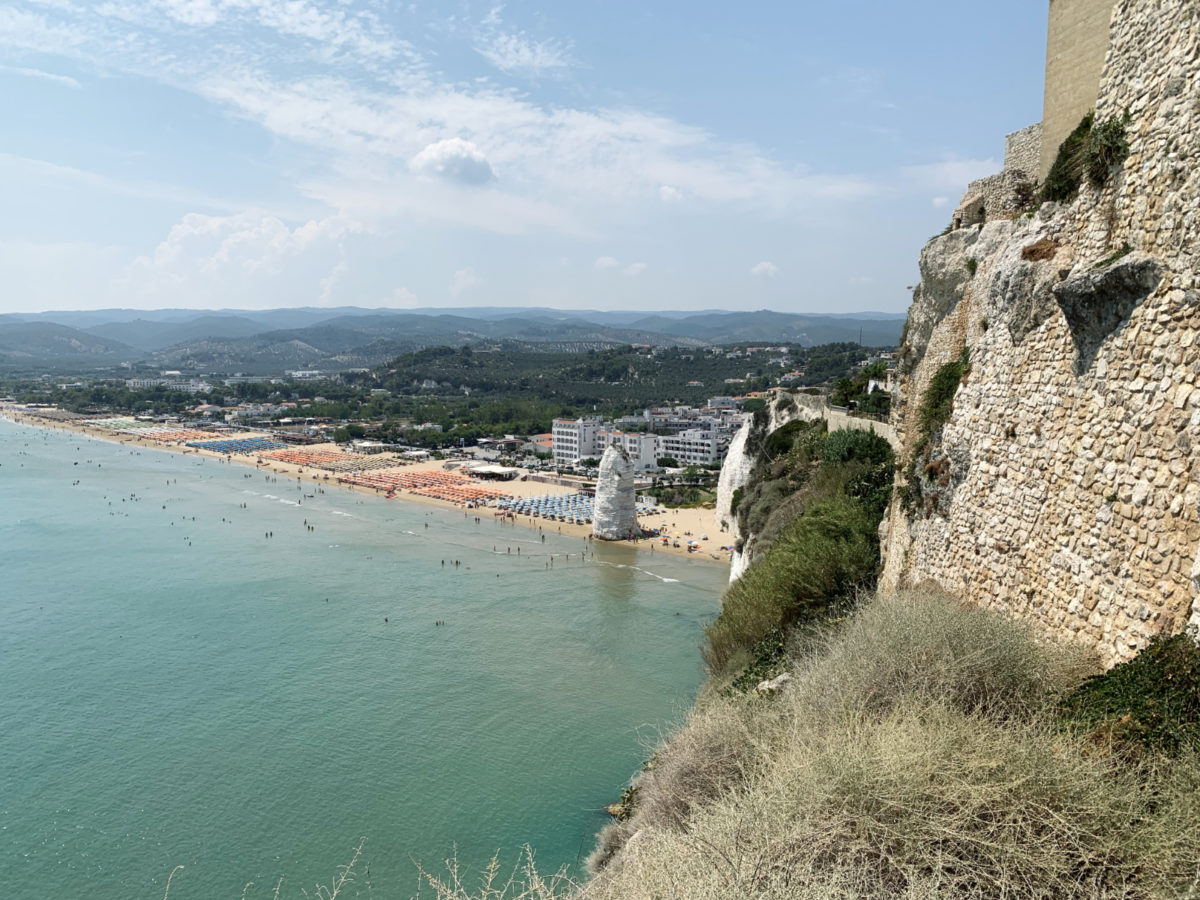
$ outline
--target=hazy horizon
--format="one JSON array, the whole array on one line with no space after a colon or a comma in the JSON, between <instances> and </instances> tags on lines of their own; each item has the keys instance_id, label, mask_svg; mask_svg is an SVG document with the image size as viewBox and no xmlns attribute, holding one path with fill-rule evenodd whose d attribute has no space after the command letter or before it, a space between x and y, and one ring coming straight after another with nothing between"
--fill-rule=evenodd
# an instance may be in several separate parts
<instances>
[{"instance_id":1,"label":"hazy horizon","mask_svg":"<svg viewBox=\"0 0 1200 900\"><path fill-rule=\"evenodd\" d=\"M668 316L675 318L704 315L723 315L739 313L773 313L817 317L844 318L903 318L907 313L876 310L856 310L832 312L799 312L765 307L751 310L741 310L717 307L690 310L670 309L629 309L571 308L540 306L479 306L411 307L363 306L347 304L336 306L268 306L255 308L181 307L166 306L153 308L116 307L34 310L14 310L0 314L0 319L7 317L31 317L48 318L56 315L117 314L138 316L170 313L251 316L256 313L296 311L329 313L331 317L345 312L379 313L406 313L422 315L454 315L466 317L486 315L533 313L549 313L582 318L592 315L632 317Z\"/></svg>"}]
</instances>

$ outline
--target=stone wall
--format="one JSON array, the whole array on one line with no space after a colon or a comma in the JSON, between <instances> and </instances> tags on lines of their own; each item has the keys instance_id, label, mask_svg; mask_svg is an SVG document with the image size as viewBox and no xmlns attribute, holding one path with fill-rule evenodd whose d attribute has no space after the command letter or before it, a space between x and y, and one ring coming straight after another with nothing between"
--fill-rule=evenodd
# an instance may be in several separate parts
<instances>
[{"instance_id":1,"label":"stone wall","mask_svg":"<svg viewBox=\"0 0 1200 900\"><path fill-rule=\"evenodd\" d=\"M1006 136L1004 166L1001 172L974 181L969 184L951 218L951 229L959 229L975 226L989 220L1014 217L1026 209L1033 199L1041 148L1042 123L1036 123Z\"/></svg>"},{"instance_id":2,"label":"stone wall","mask_svg":"<svg viewBox=\"0 0 1200 900\"><path fill-rule=\"evenodd\" d=\"M1006 169L999 173L971 182L952 218L952 228L956 229L968 227L995 219L1012 218L1020 214L1032 201L1034 190L1033 183L1023 171Z\"/></svg>"},{"instance_id":3,"label":"stone wall","mask_svg":"<svg viewBox=\"0 0 1200 900\"><path fill-rule=\"evenodd\" d=\"M1043 118L1043 133L1038 180L1044 179L1050 169L1060 145L1096 102L1108 46L1110 18L1114 5L1113 0L1050 0L1049 11Z\"/></svg>"},{"instance_id":4,"label":"stone wall","mask_svg":"<svg viewBox=\"0 0 1200 900\"><path fill-rule=\"evenodd\" d=\"M911 509L896 500L882 528L885 547L884 588L931 581L981 604L1002 610L1093 648L1107 665L1131 656L1156 634L1184 628L1199 589L1192 581L1200 538L1200 175L1193 163L1200 158L1200 11L1191 0L1119 0L1113 13L1112 41L1096 107L1100 119L1129 110L1130 155L1100 191L1085 184L1078 200L1065 209L1048 203L1033 217L1000 222L934 239L925 247L901 357L902 383L893 407L893 422L908 457L917 441L915 416L933 373L970 346L971 368L957 391L950 420L935 438L930 463L938 474L938 496Z\"/></svg>"},{"instance_id":5,"label":"stone wall","mask_svg":"<svg viewBox=\"0 0 1200 900\"><path fill-rule=\"evenodd\" d=\"M1009 171L1018 171L1023 173L1032 181L1036 181L1039 175L1042 140L1042 123L1039 122L1005 136L1004 170Z\"/></svg>"}]
</instances>

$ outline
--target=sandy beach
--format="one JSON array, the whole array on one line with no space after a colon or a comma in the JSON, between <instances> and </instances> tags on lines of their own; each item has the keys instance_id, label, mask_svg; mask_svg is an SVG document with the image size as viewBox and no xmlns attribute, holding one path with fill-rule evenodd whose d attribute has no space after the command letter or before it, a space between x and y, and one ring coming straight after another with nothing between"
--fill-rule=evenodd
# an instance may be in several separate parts
<instances>
[{"instance_id":1,"label":"sandy beach","mask_svg":"<svg viewBox=\"0 0 1200 900\"><path fill-rule=\"evenodd\" d=\"M184 441L162 441L86 423L81 420L48 419L20 406L0 407L0 414L20 424L41 428L56 428L119 444L209 457L221 463L242 465L302 484L311 483L324 489L335 487L377 496L381 502L407 501L461 511L467 516L497 516L501 514L496 508L481 506L467 508L462 504L423 495L399 488L391 498L381 489L341 482L337 473L246 453L227 454L186 446ZM716 530L713 511L707 508L667 509L656 515L638 517L642 527L649 529L658 528L670 538L666 545L657 538L622 542L658 553L667 553L706 563L729 566L731 553L720 549L729 537ZM526 480L528 473L522 469L518 479L510 481L474 481L514 498L574 493L575 487ZM593 527L515 514L506 520L514 525L588 539ZM405 473L445 473L445 460L407 461L388 453L391 471L401 470ZM334 444L304 445L303 451L342 453ZM687 540L699 541L701 549L689 552ZM263 433L238 434L248 439ZM219 439L221 435L211 434L208 439Z\"/></svg>"}]
</instances>

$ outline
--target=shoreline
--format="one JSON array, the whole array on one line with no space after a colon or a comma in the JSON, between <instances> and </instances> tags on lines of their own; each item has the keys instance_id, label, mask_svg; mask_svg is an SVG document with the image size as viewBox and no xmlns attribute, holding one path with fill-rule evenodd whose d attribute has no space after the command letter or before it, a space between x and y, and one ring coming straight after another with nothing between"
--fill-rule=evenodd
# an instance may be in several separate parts
<instances>
[{"instance_id":1,"label":"shoreline","mask_svg":"<svg viewBox=\"0 0 1200 900\"><path fill-rule=\"evenodd\" d=\"M398 489L393 497L386 497L380 489L338 481L338 474L278 460L261 460L256 454L228 454L116 432L97 426L36 416L18 406L0 407L0 415L21 426L64 431L115 444L203 457L229 464L237 464L321 487L330 486L380 498L401 500L481 516L502 517L494 507L482 506L470 508L458 503L417 494L410 490ZM688 552L685 541L715 530L713 510L701 509L669 509L655 516L639 516L639 523L646 527L668 527L681 546L675 547L652 538L604 542L654 553L663 553L707 564L730 567L732 555L729 551L717 551L718 559L710 547L720 544L720 536L704 542L700 551ZM505 516L508 523L536 531L553 527L564 536L592 540L592 526L546 520L523 515ZM526 480L495 483L481 482L519 497L574 493L570 488ZM408 472L444 471L443 461L433 460L407 463L397 460L396 467ZM333 445L314 445L304 449L322 449Z\"/></svg>"}]
</instances>

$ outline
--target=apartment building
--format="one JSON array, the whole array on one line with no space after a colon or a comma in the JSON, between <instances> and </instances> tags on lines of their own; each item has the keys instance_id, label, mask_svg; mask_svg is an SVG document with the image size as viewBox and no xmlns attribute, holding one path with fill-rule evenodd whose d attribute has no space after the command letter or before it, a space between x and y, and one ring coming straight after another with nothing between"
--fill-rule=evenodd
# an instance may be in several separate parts
<instances>
[{"instance_id":1,"label":"apartment building","mask_svg":"<svg viewBox=\"0 0 1200 900\"><path fill-rule=\"evenodd\" d=\"M705 465L717 463L722 459L727 442L723 447L721 437L716 430L699 428L660 437L661 455L673 458L682 465Z\"/></svg>"}]
</instances>

